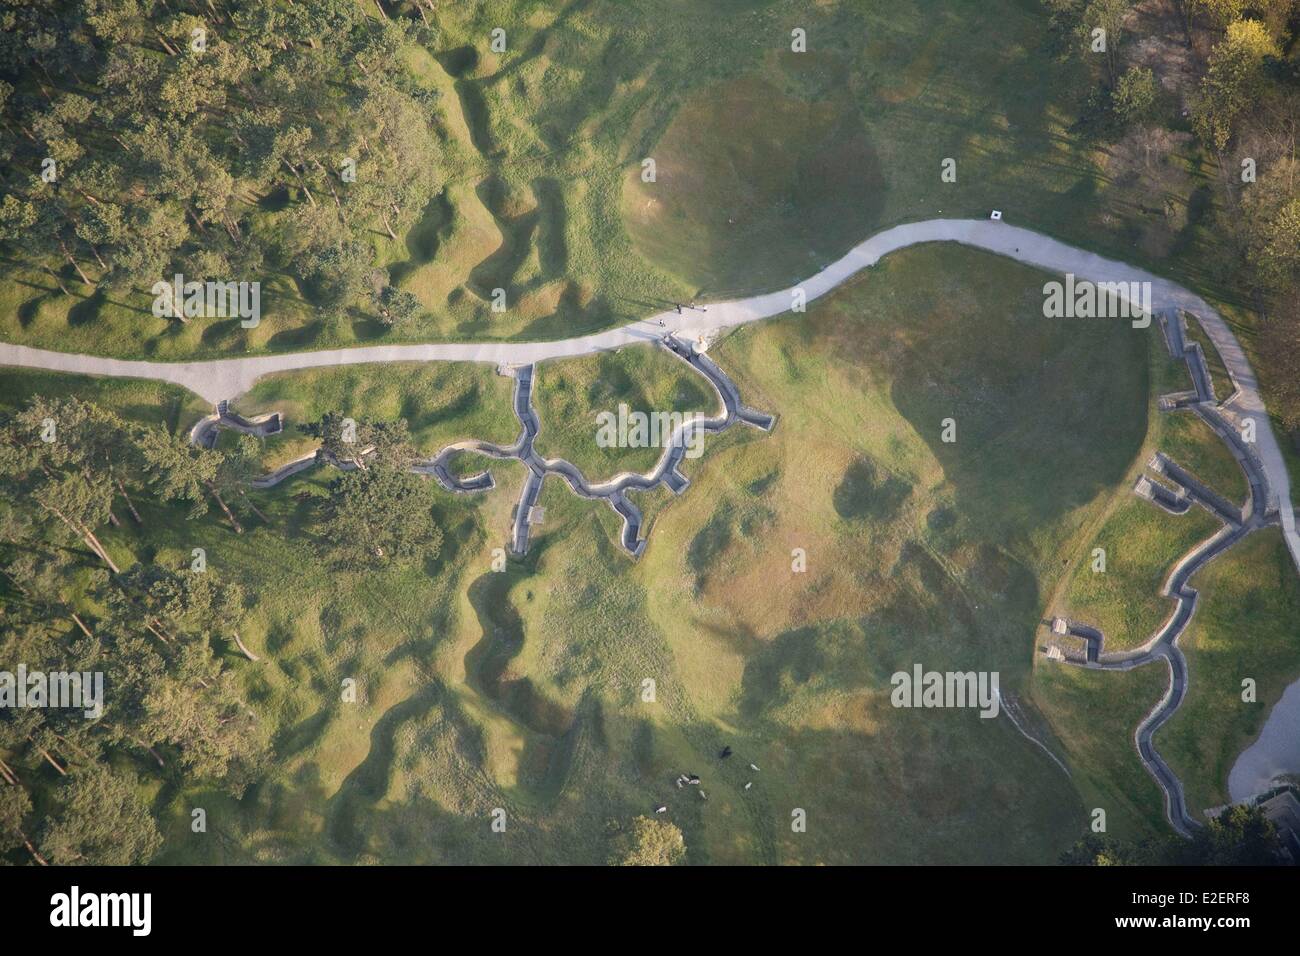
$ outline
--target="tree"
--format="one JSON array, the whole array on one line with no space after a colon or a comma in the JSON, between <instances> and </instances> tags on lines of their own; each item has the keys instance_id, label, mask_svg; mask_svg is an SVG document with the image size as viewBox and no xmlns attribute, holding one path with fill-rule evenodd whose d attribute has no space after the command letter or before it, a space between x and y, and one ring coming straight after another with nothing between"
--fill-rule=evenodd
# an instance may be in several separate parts
<instances>
[{"instance_id":1,"label":"tree","mask_svg":"<svg viewBox=\"0 0 1300 956\"><path fill-rule=\"evenodd\" d=\"M1245 0L1189 0L1194 11L1202 13L1208 18L1214 28L1223 29L1239 18L1247 5Z\"/></svg>"},{"instance_id":2,"label":"tree","mask_svg":"<svg viewBox=\"0 0 1300 956\"><path fill-rule=\"evenodd\" d=\"M1112 95L1112 107L1118 119L1126 125L1140 123L1149 118L1153 110L1158 92L1158 86L1154 75L1150 69L1134 67L1128 70L1120 78Z\"/></svg>"},{"instance_id":3,"label":"tree","mask_svg":"<svg viewBox=\"0 0 1300 956\"><path fill-rule=\"evenodd\" d=\"M90 764L74 771L54 789L55 807L44 825L38 844L40 853L55 865L95 865L118 866L148 863L161 846L162 840L134 777L98 764Z\"/></svg>"},{"instance_id":4,"label":"tree","mask_svg":"<svg viewBox=\"0 0 1300 956\"><path fill-rule=\"evenodd\" d=\"M1090 0L1082 13L1079 27L1087 49L1092 50L1094 30L1104 30L1104 48L1103 55L1107 76L1112 87L1117 82L1121 45L1124 35L1124 22L1131 9L1130 0Z\"/></svg>"},{"instance_id":5,"label":"tree","mask_svg":"<svg viewBox=\"0 0 1300 956\"><path fill-rule=\"evenodd\" d=\"M1258 285L1272 293L1294 296L1300 288L1300 162L1285 158L1273 166L1250 188L1245 190L1241 205L1241 220L1246 242L1247 260Z\"/></svg>"},{"instance_id":6,"label":"tree","mask_svg":"<svg viewBox=\"0 0 1300 956\"><path fill-rule=\"evenodd\" d=\"M1210 55L1209 65L1193 109L1195 129L1203 141L1220 153L1226 148L1234 133L1239 120L1258 96L1265 81L1264 65L1267 59L1278 57L1280 50L1261 22L1253 20L1239 20L1229 24L1224 40L1215 45Z\"/></svg>"},{"instance_id":7,"label":"tree","mask_svg":"<svg viewBox=\"0 0 1300 956\"><path fill-rule=\"evenodd\" d=\"M96 534L98 527L114 518L111 507L116 491L112 475L106 472L114 443L124 443L122 422L90 404L74 400L47 400L37 397L10 420L0 425L0 482L16 501L19 497L37 505L38 513L56 529L53 533L81 541L114 572L120 570Z\"/></svg>"},{"instance_id":8,"label":"tree","mask_svg":"<svg viewBox=\"0 0 1300 956\"><path fill-rule=\"evenodd\" d=\"M235 795L240 795L266 761L266 740L232 676L212 650L215 643L233 641L244 612L244 590L237 584L223 583L212 569L202 574L174 571L152 564L135 566L122 575L108 602L121 634L145 630L157 641L148 646L128 641L116 643L108 660L108 680L116 690L111 720L117 725L119 735L153 751L155 745L174 751L179 766L193 779L220 781Z\"/></svg>"},{"instance_id":9,"label":"tree","mask_svg":"<svg viewBox=\"0 0 1300 956\"><path fill-rule=\"evenodd\" d=\"M1197 830L1190 843L1181 848L1183 852L1177 854L1175 862L1184 862L1191 865L1238 866L1271 865L1277 863L1277 854L1281 845L1275 825L1265 815L1261 808L1236 805L1212 820L1204 827Z\"/></svg>"},{"instance_id":10,"label":"tree","mask_svg":"<svg viewBox=\"0 0 1300 956\"><path fill-rule=\"evenodd\" d=\"M190 443L187 439L172 435L161 428L141 430L139 438L141 454L162 501L185 500L191 502L190 518L200 517L207 512L206 498L210 495L220 507L237 533L243 533L243 527L224 499L219 483L223 478L224 455L220 450L199 448Z\"/></svg>"},{"instance_id":11,"label":"tree","mask_svg":"<svg viewBox=\"0 0 1300 956\"><path fill-rule=\"evenodd\" d=\"M421 304L416 296L408 291L399 289L387 284L374 297L374 302L379 312L381 322L390 328L402 328L411 325L422 310Z\"/></svg>"},{"instance_id":12,"label":"tree","mask_svg":"<svg viewBox=\"0 0 1300 956\"><path fill-rule=\"evenodd\" d=\"M1206 15L1214 26L1221 29L1232 21L1238 18L1244 6L1243 0L1176 0L1185 41L1188 46L1192 45L1194 27L1199 16Z\"/></svg>"},{"instance_id":13,"label":"tree","mask_svg":"<svg viewBox=\"0 0 1300 956\"><path fill-rule=\"evenodd\" d=\"M191 643L185 645L181 653L182 662L175 674L166 676L150 688L143 701L144 715L139 735L148 742L176 748L180 754L180 764L190 779L220 781L237 798L263 769L268 755L267 746L255 717L240 697L232 673L220 671L220 665L212 659L207 648ZM202 674L206 674L207 686L196 684Z\"/></svg>"},{"instance_id":14,"label":"tree","mask_svg":"<svg viewBox=\"0 0 1300 956\"><path fill-rule=\"evenodd\" d=\"M32 809L31 801L26 791L18 784L0 785L0 854L19 846L23 847L38 864L46 866L47 862L38 852L24 831L25 821Z\"/></svg>"},{"instance_id":15,"label":"tree","mask_svg":"<svg viewBox=\"0 0 1300 956\"><path fill-rule=\"evenodd\" d=\"M427 484L423 479L408 471L380 463L367 470L348 473L332 482L320 523L320 533L327 550L342 567L363 568L424 557L435 558L439 552L443 534L434 520Z\"/></svg>"},{"instance_id":16,"label":"tree","mask_svg":"<svg viewBox=\"0 0 1300 956\"><path fill-rule=\"evenodd\" d=\"M1186 866L1227 865L1272 865L1277 863L1281 844L1275 826L1265 817L1261 807L1232 806L1231 808L1195 831L1190 840L1172 834L1142 841L1124 841L1090 833L1062 855L1060 862L1064 865L1105 866L1165 865Z\"/></svg>"},{"instance_id":17,"label":"tree","mask_svg":"<svg viewBox=\"0 0 1300 956\"><path fill-rule=\"evenodd\" d=\"M404 467L416 459L405 419L392 421L358 420L349 418L339 411L329 411L316 421L298 425L300 431L321 441L319 452L329 462L350 464L363 471L373 463Z\"/></svg>"},{"instance_id":18,"label":"tree","mask_svg":"<svg viewBox=\"0 0 1300 956\"><path fill-rule=\"evenodd\" d=\"M263 442L257 436L249 434L239 434L236 439L233 448L225 454L219 474L219 487L228 489L234 493L241 504L265 523L269 523L269 518L256 505L248 495L245 486L255 479L262 476L265 470L262 461Z\"/></svg>"},{"instance_id":19,"label":"tree","mask_svg":"<svg viewBox=\"0 0 1300 956\"><path fill-rule=\"evenodd\" d=\"M1138 857L1134 845L1125 843L1091 832L1089 835L1075 843L1070 849L1063 853L1059 861L1061 865L1076 866L1112 866L1135 865Z\"/></svg>"},{"instance_id":20,"label":"tree","mask_svg":"<svg viewBox=\"0 0 1300 956\"><path fill-rule=\"evenodd\" d=\"M635 818L629 827L616 833L613 843L613 850L610 860L611 865L630 866L670 866L679 864L684 860L686 852L683 834L677 826L669 821L654 819L643 815Z\"/></svg>"},{"instance_id":21,"label":"tree","mask_svg":"<svg viewBox=\"0 0 1300 956\"><path fill-rule=\"evenodd\" d=\"M227 262L239 278L286 272L324 287L325 308L337 317L363 290L353 281L373 260L372 231L397 239L434 190L442 151L427 102L437 95L414 78L409 62L413 18L428 21L428 1L401 18L368 18L353 0L313 0L309 3L175 4L119 0L49 0L5 5L0 43L0 238L7 254L2 269L40 268L66 293L75 282L120 293L149 286L206 252L210 262ZM329 263L309 261L329 247L353 274L331 284ZM190 30L207 26L206 50L191 50ZM347 156L361 174L345 183L338 165ZM47 158L57 162L57 175L49 183L39 174ZM296 229L304 209L319 213L308 230ZM396 315L405 320L410 303L400 296ZM427 26L422 34L427 46L435 30Z\"/></svg>"}]
</instances>

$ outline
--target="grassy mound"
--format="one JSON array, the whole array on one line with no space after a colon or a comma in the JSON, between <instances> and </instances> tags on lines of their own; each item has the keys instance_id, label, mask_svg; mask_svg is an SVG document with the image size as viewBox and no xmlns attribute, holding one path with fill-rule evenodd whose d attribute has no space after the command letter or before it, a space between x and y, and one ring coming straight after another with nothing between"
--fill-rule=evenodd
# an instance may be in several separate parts
<instances>
[{"instance_id":1,"label":"grassy mound","mask_svg":"<svg viewBox=\"0 0 1300 956\"><path fill-rule=\"evenodd\" d=\"M655 182L645 182L640 164L630 170L624 185L624 215L639 254L712 298L734 291L781 287L799 280L867 236L876 224L883 201L883 176L861 120L842 83L830 83L833 66L820 71L837 92L806 100L783 92L763 77L747 76L697 92L687 99L649 155L655 163Z\"/></svg>"},{"instance_id":2,"label":"grassy mound","mask_svg":"<svg viewBox=\"0 0 1300 956\"><path fill-rule=\"evenodd\" d=\"M1246 477L1226 446L1209 427L1188 411L1159 412L1154 404L1159 395L1187 389L1189 381L1184 363L1172 363L1163 350L1156 349L1151 359L1152 390L1149 400L1148 431L1142 452L1136 456L1124 480L1119 483L1094 533L1080 534L1078 551L1063 557L1069 574L1063 592L1052 599L1049 611L1097 626L1104 632L1108 651L1136 647L1148 640L1173 610L1173 602L1159 593L1171 569L1183 555L1218 531L1221 521L1196 505L1185 515L1173 516L1131 493L1132 487L1153 451L1162 450L1231 500L1243 502L1247 493ZM1105 572L1093 571L1093 549L1104 548L1106 560Z\"/></svg>"}]
</instances>

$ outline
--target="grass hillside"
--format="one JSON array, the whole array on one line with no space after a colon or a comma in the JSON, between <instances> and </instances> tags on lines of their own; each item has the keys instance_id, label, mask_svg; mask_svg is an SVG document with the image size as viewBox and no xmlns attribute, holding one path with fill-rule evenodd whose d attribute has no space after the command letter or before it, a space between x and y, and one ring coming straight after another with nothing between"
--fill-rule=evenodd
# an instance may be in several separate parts
<instances>
[{"instance_id":1,"label":"grass hillside","mask_svg":"<svg viewBox=\"0 0 1300 956\"><path fill-rule=\"evenodd\" d=\"M545 807L548 832L563 829L575 854L590 846L560 822L581 819L589 803L663 802L684 831L693 862L942 862L1051 860L1085 825L1082 806L1068 779L1005 720L983 721L970 711L899 711L888 705L889 674L918 662L935 669L999 669L1005 691L1023 693L1040 594L1055 572L1054 551L1129 464L1146 428L1140 416L1118 414L1125 401L1140 410L1147 383L1146 334L1098 323L1079 336L1041 320L1037 273L968 249L932 247L900 254L809 312L735 332L714 350L752 403L782 415L775 432L729 431L686 468L694 483L684 496L659 509L646 555L634 565L613 544L618 522L607 509L578 501L552 481L541 496L547 515L527 562L506 576L487 575L461 633L466 679L485 709L483 751L521 814ZM1061 378L1115 413L1081 415L1064 399L1028 421L1006 415L1022 391ZM1011 367L953 360L971 352L1035 356ZM702 774L707 803L671 784L684 769ZM1009 468L1044 444L1060 468ZM939 422L955 414L961 436L953 447L939 442ZM791 573L793 547L807 550L808 572ZM1089 474L1077 466L1097 447L1108 449ZM808 833L790 831L795 809L807 811ZM715 753L726 744L741 758L721 763ZM655 701L641 699L645 679L655 681ZM639 364L633 350L606 360ZM1028 336L1040 350L1010 349ZM416 826L415 805L401 817Z\"/></svg>"},{"instance_id":2,"label":"grass hillside","mask_svg":"<svg viewBox=\"0 0 1300 956\"><path fill-rule=\"evenodd\" d=\"M650 471L662 453L663 447L600 447L596 442L599 415L606 412L618 416L620 403L627 405L630 412L716 415L719 402L709 382L683 362L660 348L630 348L615 352L542 364L534 380L533 402L543 424L535 446L540 455L569 459L581 469L589 480L600 480L622 471Z\"/></svg>"},{"instance_id":3,"label":"grass hillside","mask_svg":"<svg viewBox=\"0 0 1300 956\"><path fill-rule=\"evenodd\" d=\"M145 529L125 526L105 534L113 553L172 564L202 545L215 569L253 583L260 600L242 635L264 662L228 657L273 736L275 757L264 779L237 803L214 791L168 785L151 797L167 828L166 862L603 862L609 824L663 804L684 833L692 863L1050 862L1086 828L1091 807L1107 807L1113 833L1141 834L1161 825L1159 796L1131 749L1132 728L1164 690L1162 670L1107 676L1032 663L1045 603L1072 579L1071 561L1103 526L1155 432L1168 427L1148 399L1165 387L1157 337L1120 322L1067 326L1042 320L1039 273L991 255L944 244L902 251L800 314L736 330L712 349L751 403L781 416L770 435L739 427L711 441L703 458L685 463L693 483L683 496L643 495L652 540L637 563L617 547L618 517L548 480L539 503L547 510L526 558L493 572L523 475L518 465L497 464L498 488L482 497L431 493L445 548L435 563L376 574L338 573L316 556L308 514L330 472L310 471L256 498L269 520L236 537L213 515L187 522L178 509L145 508ZM348 369L277 375L235 404L247 412L279 408L295 419L340 406L353 414L408 417L422 445L472 435L511 438L508 382L484 368L395 366L359 379ZM599 467L586 415L607 402L691 405L700 385L650 348L540 367L539 407L558 453ZM1005 719L983 720L973 710L900 710L889 705L890 675L918 664L933 670L998 670L1003 694L1019 700L1030 730L1072 766L1069 778ZM205 409L178 393L150 386L7 373L7 402L50 389L85 395L182 430ZM1198 627L1234 612L1229 586L1208 581ZM1225 755L1254 728L1229 719L1220 736ZM206 806L212 833L190 834L187 807ZM700 773L707 800L672 783L686 771ZM338 701L343 678L359 680L357 704ZM1193 648L1194 688L1213 662ZM946 418L956 421L956 442L941 438ZM505 811L505 833L490 828L495 811ZM796 810L809 821L805 833L790 827ZM806 572L793 570L794 549L806 555Z\"/></svg>"},{"instance_id":4,"label":"grass hillside","mask_svg":"<svg viewBox=\"0 0 1300 956\"><path fill-rule=\"evenodd\" d=\"M799 313L732 330L711 348L750 406L779 416L770 434L737 425L683 464L690 488L637 495L650 543L635 562L618 545L619 517L548 478L528 555L500 567L525 468L493 461L494 490L469 496L420 485L444 538L438 558L368 573L341 570L321 557L317 510L336 472L316 468L251 497L262 513L238 536L214 512L191 521L185 507L139 501L143 521L102 530L113 559L181 568L198 546L220 577L247 582L257 599L240 631L260 662L219 647L273 743L265 773L238 801L176 773L153 775L146 797L165 834L161 863L605 863L613 824L666 806L694 864L1051 863L1086 830L1092 808L1106 808L1111 835L1146 836L1163 827L1159 790L1136 758L1132 730L1165 690L1163 666L1107 675L1046 663L1035 653L1045 618L1059 612L1103 627L1112 648L1144 641L1170 608L1156 592L1174 561L1215 526L1200 509L1176 518L1132 497L1131 484L1152 451L1162 449L1234 501L1247 493L1242 473L1212 433L1187 413L1159 414L1156 396L1187 387L1154 328L1042 318L1043 273L973 249L937 243L897 252ZM806 277L871 233L901 221L1005 212L1007 219L1232 298L1230 287L1205 266L1216 185L1187 139L1177 141L1153 188L1120 173L1127 158L1078 132L1090 77L1059 55L1038 0L903 0L887 5L782 1L487 0L437 6L437 30L393 41L403 89L437 135L437 183L395 236L369 228L366 249L420 308L412 324L388 331L365 308L321 309L319 289L284 270L265 276L262 323L156 320L143 291L102 292L8 262L0 288L0 339L39 347L168 360L402 341L555 339L610 327L682 301L756 293ZM1294 671L1296 580L1274 532L1249 539L1196 579L1203 598L1185 641L1193 684L1186 705L1158 740L1198 808L1221 800L1228 766ZM401 365L322 369L269 376L233 405L243 415L281 411L289 428L262 447L269 468L312 448L294 427L333 409L358 418L406 418L421 450L468 437L513 442L512 381L485 365ZM571 459L592 479L653 466L660 450L596 447L599 411L713 411L713 390L684 364L651 347L539 365L535 393L541 454ZM35 395L77 395L180 434L211 409L179 388L0 369L0 413ZM1005 717L890 706L891 674L917 666L936 671L995 671L1034 736L1070 766L1066 774ZM297 196L290 188L259 198L248 229L268 231ZM1260 704L1239 704L1240 677L1257 678ZM208 833L190 831L190 810L207 810ZM1104 576L1088 568L1093 547L1108 551ZM790 52L793 29L806 30L808 53ZM54 771L35 762L21 770L48 784ZM956 160L957 182L939 181L945 158ZM507 31L504 53L487 46L494 29ZM357 702L340 700L344 680L357 681ZM1222 399L1225 372L1209 354ZM693 771L701 788L673 784Z\"/></svg>"},{"instance_id":5,"label":"grass hillside","mask_svg":"<svg viewBox=\"0 0 1300 956\"><path fill-rule=\"evenodd\" d=\"M1185 364L1172 362L1163 348L1152 349L1152 392L1148 399L1148 431L1144 446L1103 512L1093 533L1079 536L1080 550L1068 556L1070 571L1064 588L1051 602L1050 612L1101 628L1109 651L1137 647L1151 638L1173 610L1174 602L1160 593L1173 566L1196 545L1212 536L1222 525L1218 518L1199 506L1178 517L1133 494L1132 488L1153 452L1163 451L1233 502L1244 502L1248 490L1245 476L1227 447L1206 424L1187 411L1161 412L1155 407L1158 396L1183 390L1190 386ZM1093 571L1093 552L1098 548L1105 550L1105 572Z\"/></svg>"},{"instance_id":6,"label":"grass hillside","mask_svg":"<svg viewBox=\"0 0 1300 956\"><path fill-rule=\"evenodd\" d=\"M319 442L299 432L297 426L315 420L332 410L357 419L406 419L415 447L430 457L450 442L472 437L508 445L516 439L520 427L511 409L513 379L497 375L489 364L428 364L406 363L386 366L349 366L277 374L261 379L250 392L233 403L234 410L246 416L279 411L285 421L284 431L264 442L266 463L273 468L313 449ZM231 440L233 433L221 432L221 441Z\"/></svg>"}]
</instances>

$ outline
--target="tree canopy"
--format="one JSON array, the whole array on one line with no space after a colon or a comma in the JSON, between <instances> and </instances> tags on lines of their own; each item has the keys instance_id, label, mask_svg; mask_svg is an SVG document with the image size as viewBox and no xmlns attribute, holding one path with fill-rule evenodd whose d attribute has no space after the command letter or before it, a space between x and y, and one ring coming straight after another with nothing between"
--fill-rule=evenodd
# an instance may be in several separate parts
<instances>
[{"instance_id":1,"label":"tree canopy","mask_svg":"<svg viewBox=\"0 0 1300 956\"><path fill-rule=\"evenodd\" d=\"M318 0L290 5L276 0L246 0L237 4L151 0L57 0L39 4L6 4L0 12L0 183L0 236L21 263L42 268L65 290L70 281L109 291L143 290L178 271L200 281L257 281L277 271L294 274L327 312L366 307L388 324L409 323L420 310L410 293L394 290L372 303L365 281L373 259L372 229L393 237L421 211L435 187L442 153L426 107L430 93L412 79L399 50L412 33L432 40L432 28L409 18L371 19L354 0Z\"/></svg>"}]
</instances>

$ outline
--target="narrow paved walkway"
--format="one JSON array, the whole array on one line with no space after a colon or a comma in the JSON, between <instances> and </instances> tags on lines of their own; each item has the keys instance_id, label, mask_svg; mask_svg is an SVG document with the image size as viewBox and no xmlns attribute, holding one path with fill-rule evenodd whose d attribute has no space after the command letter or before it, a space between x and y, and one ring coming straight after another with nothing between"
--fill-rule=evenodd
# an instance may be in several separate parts
<instances>
[{"instance_id":1,"label":"narrow paved walkway","mask_svg":"<svg viewBox=\"0 0 1300 956\"><path fill-rule=\"evenodd\" d=\"M1272 507L1278 508L1285 537L1296 566L1300 570L1300 534L1297 530L1285 461L1264 408L1255 375L1238 341L1224 320L1203 299L1178 284L1122 262L1106 259L1027 229L987 220L938 219L902 224L875 234L798 286L778 292L709 305L706 310L667 311L613 330L564 340L535 343L509 342L372 346L180 363L130 361L42 350L0 343L0 364L75 373L163 380L186 388L215 403L245 394L259 378L275 372L353 364L410 361L470 361L520 366L659 340L668 332L686 339L789 312L796 289L810 301L826 294L888 253L921 243L952 241L988 251L1055 273L1073 273L1077 278L1097 282L1151 282L1153 309L1179 309L1195 316L1220 354L1236 390L1221 408L1235 426L1250 417L1256 421L1258 454L1267 475Z\"/></svg>"},{"instance_id":2,"label":"narrow paved walkway","mask_svg":"<svg viewBox=\"0 0 1300 956\"><path fill-rule=\"evenodd\" d=\"M1177 642L1194 616L1199 594L1189 582L1200 569L1255 530L1277 522L1277 513L1268 506L1277 497L1269 493L1269 477L1255 449L1247 445L1216 402L1200 345L1185 343L1181 315L1175 310L1160 316L1171 356L1186 363L1195 391L1162 397L1159 404L1163 411L1189 410L1207 424L1227 446L1248 478L1248 497L1243 507L1237 508L1167 456L1157 451L1147 466L1178 488L1176 493L1142 476L1134 491L1175 515L1185 513L1194 501L1223 523L1215 534L1195 546L1174 565L1161 591L1176 602L1173 611L1161 626L1141 647L1106 654L1102 631L1090 625L1059 619L1052 624L1085 643L1082 656L1063 649L1063 662L1098 670L1124 671L1162 660L1170 672L1166 692L1135 730L1134 741L1141 760L1163 791L1167 820L1182 836L1189 836L1200 823L1189 814L1182 782L1155 749L1154 734L1171 719L1187 694L1188 668Z\"/></svg>"}]
</instances>

